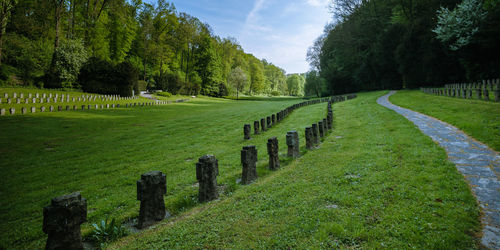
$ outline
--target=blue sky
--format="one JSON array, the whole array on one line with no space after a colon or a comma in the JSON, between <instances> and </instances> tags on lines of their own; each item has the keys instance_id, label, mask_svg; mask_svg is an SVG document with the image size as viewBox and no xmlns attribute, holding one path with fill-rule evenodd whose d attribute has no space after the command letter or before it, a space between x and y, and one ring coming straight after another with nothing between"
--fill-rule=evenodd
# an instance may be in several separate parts
<instances>
[{"instance_id":1,"label":"blue sky","mask_svg":"<svg viewBox=\"0 0 500 250\"><path fill-rule=\"evenodd\" d=\"M198 18L211 26L215 34L222 37L233 37L237 39L245 51L254 55L260 59L264 58L268 61L286 70L287 73L301 73L309 70L309 64L305 61L307 49L322 32L325 24L330 21L332 15L328 13L328 0L176 0L172 1L178 11L187 13Z\"/></svg>"}]
</instances>

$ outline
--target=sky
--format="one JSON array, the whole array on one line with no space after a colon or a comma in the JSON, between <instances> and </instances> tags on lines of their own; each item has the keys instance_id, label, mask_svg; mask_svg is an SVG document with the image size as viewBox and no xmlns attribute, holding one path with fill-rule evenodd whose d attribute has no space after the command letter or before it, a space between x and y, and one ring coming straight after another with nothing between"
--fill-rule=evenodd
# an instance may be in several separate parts
<instances>
[{"instance_id":1,"label":"sky","mask_svg":"<svg viewBox=\"0 0 500 250\"><path fill-rule=\"evenodd\" d=\"M307 72L310 67L306 60L307 48L312 45L314 40L323 33L323 27L330 21L331 17L327 8L329 0L172 0L178 12L185 12L209 24L213 30L215 35L222 37L232 37L236 38L246 53L250 53L260 59L264 59L284 69L288 73L300 73Z\"/></svg>"}]
</instances>

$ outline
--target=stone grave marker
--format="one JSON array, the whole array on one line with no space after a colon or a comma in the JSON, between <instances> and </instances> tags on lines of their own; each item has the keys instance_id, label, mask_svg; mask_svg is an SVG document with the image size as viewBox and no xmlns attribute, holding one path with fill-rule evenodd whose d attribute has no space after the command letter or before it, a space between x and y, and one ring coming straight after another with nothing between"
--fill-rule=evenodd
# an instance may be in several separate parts
<instances>
[{"instance_id":1,"label":"stone grave marker","mask_svg":"<svg viewBox=\"0 0 500 250\"><path fill-rule=\"evenodd\" d=\"M35 113L36 111L36 107L31 107L31 113Z\"/></svg>"},{"instance_id":2,"label":"stone grave marker","mask_svg":"<svg viewBox=\"0 0 500 250\"><path fill-rule=\"evenodd\" d=\"M269 169L274 170L275 170L279 169L280 165L279 156L279 149L278 140L276 137L272 137L268 139L267 145L267 149L269 157Z\"/></svg>"},{"instance_id":3,"label":"stone grave marker","mask_svg":"<svg viewBox=\"0 0 500 250\"><path fill-rule=\"evenodd\" d=\"M251 129L251 125L249 124L245 124L244 127L244 139L246 140L250 139Z\"/></svg>"},{"instance_id":4,"label":"stone grave marker","mask_svg":"<svg viewBox=\"0 0 500 250\"><path fill-rule=\"evenodd\" d=\"M218 160L212 155L207 155L200 157L198 163L196 163L196 177L199 183L199 187L198 198L200 202L204 202L216 199L218 198L217 182L218 170Z\"/></svg>"},{"instance_id":5,"label":"stone grave marker","mask_svg":"<svg viewBox=\"0 0 500 250\"><path fill-rule=\"evenodd\" d=\"M45 249L83 249L83 246L81 236L80 225L86 221L87 217L87 204L85 199L81 197L79 192L67 195L53 198L50 205L43 208L43 232L49 235L48 236Z\"/></svg>"},{"instance_id":6,"label":"stone grave marker","mask_svg":"<svg viewBox=\"0 0 500 250\"><path fill-rule=\"evenodd\" d=\"M306 127L305 130L306 147L306 149L313 149L314 145L313 139L312 128L313 127Z\"/></svg>"},{"instance_id":7,"label":"stone grave marker","mask_svg":"<svg viewBox=\"0 0 500 250\"><path fill-rule=\"evenodd\" d=\"M259 134L259 121L254 121L254 134Z\"/></svg>"},{"instance_id":8,"label":"stone grave marker","mask_svg":"<svg viewBox=\"0 0 500 250\"><path fill-rule=\"evenodd\" d=\"M243 185L249 184L254 181L257 177L256 165L257 161L257 150L255 146L251 145L252 146L244 146L241 152L242 174L242 179L241 181Z\"/></svg>"},{"instance_id":9,"label":"stone grave marker","mask_svg":"<svg viewBox=\"0 0 500 250\"><path fill-rule=\"evenodd\" d=\"M313 124L312 125L313 141L314 145L318 145L319 143L319 137L318 124L315 123Z\"/></svg>"},{"instance_id":10,"label":"stone grave marker","mask_svg":"<svg viewBox=\"0 0 500 250\"><path fill-rule=\"evenodd\" d=\"M140 202L140 210L138 224L138 228L144 228L164 219L166 214L165 208L164 197L166 193L166 175L159 171L153 171L141 175L141 179L137 181L137 198Z\"/></svg>"},{"instance_id":11,"label":"stone grave marker","mask_svg":"<svg viewBox=\"0 0 500 250\"><path fill-rule=\"evenodd\" d=\"M300 154L299 149L299 137L297 131L293 130L295 131L291 131L287 132L286 139L286 143L288 147L288 153L287 151L289 157L297 158Z\"/></svg>"}]
</instances>

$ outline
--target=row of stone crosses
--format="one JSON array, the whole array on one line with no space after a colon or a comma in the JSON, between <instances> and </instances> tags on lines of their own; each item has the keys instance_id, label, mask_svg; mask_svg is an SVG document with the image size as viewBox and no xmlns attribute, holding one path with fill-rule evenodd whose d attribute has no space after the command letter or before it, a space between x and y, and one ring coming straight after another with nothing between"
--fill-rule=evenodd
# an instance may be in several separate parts
<instances>
[{"instance_id":1,"label":"row of stone crosses","mask_svg":"<svg viewBox=\"0 0 500 250\"><path fill-rule=\"evenodd\" d=\"M86 221L87 215L87 204L86 199L82 198L80 192L70 194L51 199L51 204L43 208L43 230L48 236L45 249L84 249L81 237L80 225ZM164 219L166 215L164 196L166 192L166 175L160 171L152 171L141 175L137 183L137 198L140 202L140 208L137 228L144 228L154 224ZM218 161L214 155L201 156L196 164L196 178L199 184L198 197L199 202L207 202L218 198L217 177L219 173L218 166ZM324 137L328 131L333 128L333 121L332 102L342 101L356 97L356 94L346 96L336 96L328 99L327 114L326 118L305 129L306 149L312 149L320 144L320 138ZM257 150L255 145L244 146L241 152L242 174L241 183L245 185L251 183L257 179ZM280 168L278 138L270 137L267 143L267 150L269 158L269 169L276 170ZM288 147L287 156L295 158L300 157L299 144L299 137L297 131L289 131L286 136L286 143ZM307 104L300 104L292 105L293 109L286 109L278 113L280 118L284 118L292 110ZM321 102L315 100L304 102L309 104Z\"/></svg>"},{"instance_id":2,"label":"row of stone crosses","mask_svg":"<svg viewBox=\"0 0 500 250\"><path fill-rule=\"evenodd\" d=\"M490 92L494 93L493 94L493 99L496 103L500 101L500 78L495 80L483 80L482 82L474 83L448 84L443 88L420 88L424 93L437 95L467 99L472 99L474 95L475 99L489 101L490 99ZM475 95L472 94L475 92Z\"/></svg>"}]
</instances>

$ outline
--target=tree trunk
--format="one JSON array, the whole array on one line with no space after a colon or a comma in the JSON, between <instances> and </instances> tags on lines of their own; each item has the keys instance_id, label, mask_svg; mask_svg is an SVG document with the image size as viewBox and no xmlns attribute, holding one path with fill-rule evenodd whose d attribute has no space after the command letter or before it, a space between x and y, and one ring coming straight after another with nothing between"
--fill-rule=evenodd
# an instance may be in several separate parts
<instances>
[{"instance_id":1,"label":"tree trunk","mask_svg":"<svg viewBox=\"0 0 500 250\"><path fill-rule=\"evenodd\" d=\"M50 68L50 72L55 72L55 65L57 61L57 55L56 51L59 46L60 26L60 22L62 7L64 0L54 0L55 8L55 30L54 51L53 51L51 63Z\"/></svg>"}]
</instances>

